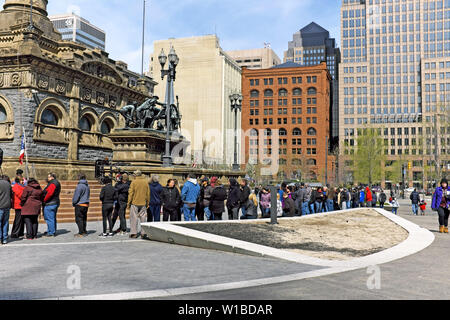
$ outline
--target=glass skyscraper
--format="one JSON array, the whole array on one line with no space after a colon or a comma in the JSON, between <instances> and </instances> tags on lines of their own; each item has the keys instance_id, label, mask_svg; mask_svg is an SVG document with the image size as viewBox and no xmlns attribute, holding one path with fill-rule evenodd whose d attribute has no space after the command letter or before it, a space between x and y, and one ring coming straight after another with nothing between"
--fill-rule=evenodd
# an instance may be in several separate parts
<instances>
[{"instance_id":1,"label":"glass skyscraper","mask_svg":"<svg viewBox=\"0 0 450 320\"><path fill-rule=\"evenodd\" d=\"M82 18L75 14L67 14L65 15L50 16L49 18L53 23L54 27L61 33L63 40L68 40L76 42L84 45L91 49L99 48L105 52L106 33L99 28L93 25L88 21Z\"/></svg>"},{"instance_id":2,"label":"glass skyscraper","mask_svg":"<svg viewBox=\"0 0 450 320\"><path fill-rule=\"evenodd\" d=\"M370 126L377 128L384 135L387 159L413 162L412 168L406 175L410 185L421 186L423 179L423 167L432 163L438 156L447 159L442 162L443 167L447 167L448 155L448 135L450 128L438 128L443 121L440 120L449 114L448 102L450 102L450 0L343 0L341 10L342 62L339 67L340 117L340 139L341 151L347 146L354 146L360 129ZM418 142L425 135L425 144L419 147ZM442 134L432 134L437 130Z\"/></svg>"}]
</instances>

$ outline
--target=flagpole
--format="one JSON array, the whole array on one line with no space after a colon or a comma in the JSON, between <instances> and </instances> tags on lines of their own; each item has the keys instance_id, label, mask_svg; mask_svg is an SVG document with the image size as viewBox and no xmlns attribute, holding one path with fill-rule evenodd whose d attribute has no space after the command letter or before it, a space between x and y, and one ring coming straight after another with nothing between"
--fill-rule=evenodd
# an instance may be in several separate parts
<instances>
[{"instance_id":1,"label":"flagpole","mask_svg":"<svg viewBox=\"0 0 450 320\"><path fill-rule=\"evenodd\" d=\"M23 132L24 141L25 149L25 162L26 160L25 169L26 179L29 180L28 162L27 144L26 132L24 127L22 128Z\"/></svg>"},{"instance_id":2,"label":"flagpole","mask_svg":"<svg viewBox=\"0 0 450 320\"><path fill-rule=\"evenodd\" d=\"M141 70L141 75L143 78L144 74L144 58L145 34L145 27L146 9L146 0L143 0L143 22L142 39L142 53Z\"/></svg>"}]
</instances>

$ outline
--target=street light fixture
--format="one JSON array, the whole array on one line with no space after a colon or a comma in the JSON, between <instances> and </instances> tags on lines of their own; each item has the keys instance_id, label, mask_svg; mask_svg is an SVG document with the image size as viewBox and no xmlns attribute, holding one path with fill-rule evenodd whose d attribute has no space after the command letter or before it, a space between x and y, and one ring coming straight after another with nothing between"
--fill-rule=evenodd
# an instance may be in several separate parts
<instances>
[{"instance_id":1,"label":"street light fixture","mask_svg":"<svg viewBox=\"0 0 450 320\"><path fill-rule=\"evenodd\" d=\"M163 81L167 75L166 97L165 101L166 115L166 138L165 153L163 157L163 167L172 167L172 159L170 151L170 140L171 128L170 119L171 107L174 103L174 93L173 84L176 78L176 68L179 62L179 58L176 53L173 47L171 47L168 57L165 53L163 48L158 58L161 65L161 76ZM168 60L169 62L168 69L165 71L164 67Z\"/></svg>"},{"instance_id":2,"label":"street light fixture","mask_svg":"<svg viewBox=\"0 0 450 320\"><path fill-rule=\"evenodd\" d=\"M238 93L234 93L229 96L231 103L231 107L232 113L234 110L235 116L235 129L234 154L234 158L233 171L239 171L240 169L240 165L238 164L237 149L237 116L238 110L241 111L242 109L242 105L243 97L242 95Z\"/></svg>"}]
</instances>

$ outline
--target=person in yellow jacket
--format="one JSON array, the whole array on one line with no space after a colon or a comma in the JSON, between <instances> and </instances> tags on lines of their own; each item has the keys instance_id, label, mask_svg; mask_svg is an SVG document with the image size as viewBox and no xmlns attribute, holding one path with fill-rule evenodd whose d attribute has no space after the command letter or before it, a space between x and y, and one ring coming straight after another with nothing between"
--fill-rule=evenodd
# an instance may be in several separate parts
<instances>
[{"instance_id":1,"label":"person in yellow jacket","mask_svg":"<svg viewBox=\"0 0 450 320\"><path fill-rule=\"evenodd\" d=\"M141 171L137 170L134 174L135 178L131 183L129 191L127 208L130 209L130 238L137 238L138 230L141 223L147 222L147 208L149 207L150 199L150 190L148 180L143 176ZM143 230L141 230L141 237L145 240L147 236Z\"/></svg>"}]
</instances>

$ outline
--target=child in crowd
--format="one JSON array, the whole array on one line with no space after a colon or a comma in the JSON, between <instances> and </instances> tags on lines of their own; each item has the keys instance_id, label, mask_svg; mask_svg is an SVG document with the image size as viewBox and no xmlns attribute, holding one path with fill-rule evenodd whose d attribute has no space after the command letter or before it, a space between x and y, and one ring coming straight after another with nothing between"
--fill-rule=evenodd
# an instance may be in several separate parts
<instances>
[{"instance_id":1,"label":"child in crowd","mask_svg":"<svg viewBox=\"0 0 450 320\"><path fill-rule=\"evenodd\" d=\"M392 213L396 215L397 215L398 208L400 207L400 206L396 198L397 197L392 197L391 205L392 207Z\"/></svg>"},{"instance_id":2,"label":"child in crowd","mask_svg":"<svg viewBox=\"0 0 450 320\"><path fill-rule=\"evenodd\" d=\"M427 202L426 204L425 200L421 200L419 204L419 205L421 211L421 215L424 216L425 214L426 208Z\"/></svg>"}]
</instances>

